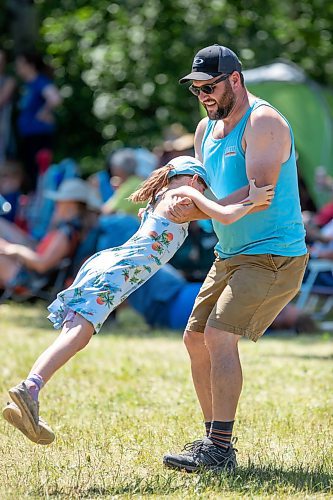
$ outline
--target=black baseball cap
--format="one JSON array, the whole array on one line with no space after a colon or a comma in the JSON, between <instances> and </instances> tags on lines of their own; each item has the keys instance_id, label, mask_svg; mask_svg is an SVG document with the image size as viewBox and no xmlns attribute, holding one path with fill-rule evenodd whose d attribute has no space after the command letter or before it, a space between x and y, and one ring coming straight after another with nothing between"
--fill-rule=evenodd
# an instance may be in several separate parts
<instances>
[{"instance_id":1,"label":"black baseball cap","mask_svg":"<svg viewBox=\"0 0 333 500\"><path fill-rule=\"evenodd\" d=\"M236 54L229 48L216 44L203 48L195 55L192 66L192 72L180 79L178 83L183 84L190 80L208 80L217 76L223 73L230 74L234 71L241 72L242 70L242 65Z\"/></svg>"}]
</instances>

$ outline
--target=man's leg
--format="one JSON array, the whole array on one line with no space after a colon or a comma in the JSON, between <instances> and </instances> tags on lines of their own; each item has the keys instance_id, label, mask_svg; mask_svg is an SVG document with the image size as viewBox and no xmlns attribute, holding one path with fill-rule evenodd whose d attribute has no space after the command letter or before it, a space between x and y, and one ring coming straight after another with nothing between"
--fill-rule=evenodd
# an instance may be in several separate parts
<instances>
[{"instance_id":1,"label":"man's leg","mask_svg":"<svg viewBox=\"0 0 333 500\"><path fill-rule=\"evenodd\" d=\"M164 462L167 466L190 471L205 469L222 469L233 470L236 465L235 451L230 443L233 423L242 386L242 373L237 347L240 336L245 336L254 341L258 340L277 315L296 294L300 286L308 256L292 257L265 255L238 255L222 262L216 261L199 295L189 322L189 330L202 331L202 325L206 325L204 335L211 366L211 383L212 405L211 409L212 423L208 440L202 440L200 446L192 447L189 453L171 454L164 456ZM207 385L206 374L201 380L200 365L201 361L196 351L194 341L188 342L194 373L194 379L200 403L204 411L209 415L209 400L204 389ZM205 306L215 304L205 322L202 313Z\"/></svg>"},{"instance_id":2,"label":"man's leg","mask_svg":"<svg viewBox=\"0 0 333 500\"><path fill-rule=\"evenodd\" d=\"M205 343L205 338L203 333L197 332L193 332L186 330L184 334L184 341L190 357L193 382L200 405L206 422L211 422L213 417L212 408L211 377L211 364L210 355Z\"/></svg>"},{"instance_id":3,"label":"man's leg","mask_svg":"<svg viewBox=\"0 0 333 500\"><path fill-rule=\"evenodd\" d=\"M7 284L15 277L18 272L20 267L16 260L6 255L0 255L0 287L5 288L6 288Z\"/></svg>"},{"instance_id":4,"label":"man's leg","mask_svg":"<svg viewBox=\"0 0 333 500\"><path fill-rule=\"evenodd\" d=\"M242 387L242 372L238 350L238 343L240 336L211 327L206 327L204 335L202 333L186 331L184 338L191 360L192 376L198 399L202 409L205 419L211 422L209 438L198 443L189 450L176 455L166 455L163 460L166 466L193 471L203 468L215 470L234 470L237 464L234 450L231 444L232 428Z\"/></svg>"},{"instance_id":5,"label":"man's leg","mask_svg":"<svg viewBox=\"0 0 333 500\"><path fill-rule=\"evenodd\" d=\"M239 358L238 347L238 342L241 336L226 332L210 327L206 327L204 335L198 332L185 331L184 337L184 341L190 357L193 382L204 417L206 421L218 420L227 421L234 420L237 406L242 387L242 372Z\"/></svg>"},{"instance_id":6,"label":"man's leg","mask_svg":"<svg viewBox=\"0 0 333 500\"><path fill-rule=\"evenodd\" d=\"M211 327L206 327L205 332L205 341L210 358L211 368L211 372L210 376L211 380L212 404L212 420L217 421L233 421L235 417L237 407L242 388L242 372L238 350L238 342L241 336Z\"/></svg>"}]
</instances>

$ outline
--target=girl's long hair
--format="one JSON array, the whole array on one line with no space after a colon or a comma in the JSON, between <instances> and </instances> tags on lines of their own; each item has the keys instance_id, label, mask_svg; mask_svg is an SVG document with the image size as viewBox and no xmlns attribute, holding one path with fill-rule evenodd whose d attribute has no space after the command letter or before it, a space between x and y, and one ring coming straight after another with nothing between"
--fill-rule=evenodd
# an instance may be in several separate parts
<instances>
[{"instance_id":1,"label":"girl's long hair","mask_svg":"<svg viewBox=\"0 0 333 500\"><path fill-rule=\"evenodd\" d=\"M159 168L152 173L129 198L129 200L135 203L147 201L151 202L155 202L156 194L162 189L168 186L169 182L168 173L173 169L173 165L166 165L166 166Z\"/></svg>"}]
</instances>

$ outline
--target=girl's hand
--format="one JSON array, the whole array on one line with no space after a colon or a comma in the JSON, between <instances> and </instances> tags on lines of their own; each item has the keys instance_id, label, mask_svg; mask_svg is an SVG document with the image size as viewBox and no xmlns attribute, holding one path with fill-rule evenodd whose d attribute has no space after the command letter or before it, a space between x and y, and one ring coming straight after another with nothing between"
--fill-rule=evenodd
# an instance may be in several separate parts
<instances>
[{"instance_id":1,"label":"girl's hand","mask_svg":"<svg viewBox=\"0 0 333 500\"><path fill-rule=\"evenodd\" d=\"M250 186L249 195L249 201L255 205L270 205L274 196L274 185L268 185L258 188L255 184L255 179L251 179L249 182Z\"/></svg>"},{"instance_id":2,"label":"girl's hand","mask_svg":"<svg viewBox=\"0 0 333 500\"><path fill-rule=\"evenodd\" d=\"M141 220L143 216L145 211L146 211L146 208L142 207L144 208L140 208L137 215L138 215L138 216Z\"/></svg>"}]
</instances>

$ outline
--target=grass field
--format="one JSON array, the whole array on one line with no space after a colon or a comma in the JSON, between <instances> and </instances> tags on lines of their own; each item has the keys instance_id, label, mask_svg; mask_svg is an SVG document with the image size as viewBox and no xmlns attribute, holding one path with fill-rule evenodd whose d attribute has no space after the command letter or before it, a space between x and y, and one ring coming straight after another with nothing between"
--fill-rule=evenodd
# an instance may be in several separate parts
<instances>
[{"instance_id":1,"label":"grass field","mask_svg":"<svg viewBox=\"0 0 333 500\"><path fill-rule=\"evenodd\" d=\"M51 380L41 395L41 415L51 424L57 435L55 443L47 447L35 445L4 421L0 422L0 499L41 498L193 498L211 499L252 498L333 498L333 336L327 333L311 336L266 336L256 345L244 339L240 347L245 381L235 429L238 439L238 455L239 467L235 476L179 473L163 468L162 455L168 451L177 451L187 442L203 435L203 424L191 383L189 365L180 332L150 331L138 316L123 309L116 326L107 326L104 332L93 338L92 343ZM35 358L51 341L55 334L47 320L44 305L2 305L1 309L0 376L1 402L7 402L6 390L25 376Z\"/></svg>"}]
</instances>

